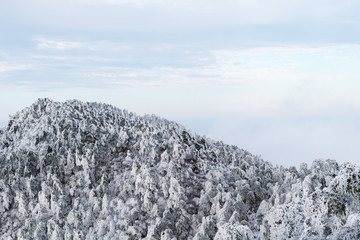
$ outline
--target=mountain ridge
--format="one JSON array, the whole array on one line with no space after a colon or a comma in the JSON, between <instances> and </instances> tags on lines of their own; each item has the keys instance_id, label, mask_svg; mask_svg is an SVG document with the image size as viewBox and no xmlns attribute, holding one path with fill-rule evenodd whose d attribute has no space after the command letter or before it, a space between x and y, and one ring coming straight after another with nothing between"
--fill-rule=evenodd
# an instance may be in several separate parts
<instances>
[{"instance_id":1,"label":"mountain ridge","mask_svg":"<svg viewBox=\"0 0 360 240\"><path fill-rule=\"evenodd\" d=\"M340 166L335 160L315 160L310 169L304 164L298 169L275 166L244 150L191 133L179 124L151 115L140 116L107 104L85 103L75 100L62 103L40 98L34 104L12 116L7 127L0 131L0 239L196 239L338 239L360 239L360 204L359 165L347 163Z\"/></svg>"}]
</instances>

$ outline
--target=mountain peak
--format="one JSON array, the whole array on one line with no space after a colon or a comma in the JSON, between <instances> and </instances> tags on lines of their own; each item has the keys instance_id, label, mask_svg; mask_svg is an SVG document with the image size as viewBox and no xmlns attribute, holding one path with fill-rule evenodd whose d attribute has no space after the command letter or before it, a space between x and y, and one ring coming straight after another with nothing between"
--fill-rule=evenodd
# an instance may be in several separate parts
<instances>
[{"instance_id":1,"label":"mountain peak","mask_svg":"<svg viewBox=\"0 0 360 240\"><path fill-rule=\"evenodd\" d=\"M316 160L309 170L304 164L300 169L276 167L244 150L194 134L179 124L154 116L141 116L106 104L88 103L73 100L62 103L40 98L31 106L15 114L0 134L0 235L2 239L204 239L307 239L331 238L355 239L359 236L360 222L356 220L360 216L359 167L353 163L339 166L335 160Z\"/></svg>"}]
</instances>

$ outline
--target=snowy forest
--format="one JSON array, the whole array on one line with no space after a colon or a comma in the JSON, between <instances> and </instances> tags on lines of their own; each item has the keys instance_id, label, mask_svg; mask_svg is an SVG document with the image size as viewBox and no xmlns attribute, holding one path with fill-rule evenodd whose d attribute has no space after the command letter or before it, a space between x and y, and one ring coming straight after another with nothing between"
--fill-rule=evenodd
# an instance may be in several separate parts
<instances>
[{"instance_id":1,"label":"snowy forest","mask_svg":"<svg viewBox=\"0 0 360 240\"><path fill-rule=\"evenodd\" d=\"M353 163L338 164L335 160L314 160L310 167L303 163L300 168L276 166L242 149L195 134L179 124L151 115L141 116L106 104L81 102L73 100L61 103L46 99L40 99L29 107L11 116L6 127L0 130L0 239L8 240L17 239L157 239L165 240L186 239L204 240L209 239L360 239L360 167Z\"/></svg>"}]
</instances>

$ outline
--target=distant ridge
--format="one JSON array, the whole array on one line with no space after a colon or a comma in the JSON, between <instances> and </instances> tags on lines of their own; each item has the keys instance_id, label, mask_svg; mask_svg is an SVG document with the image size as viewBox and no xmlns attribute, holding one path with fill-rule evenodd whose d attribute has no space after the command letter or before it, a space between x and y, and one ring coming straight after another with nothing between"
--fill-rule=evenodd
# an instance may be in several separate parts
<instances>
[{"instance_id":1,"label":"distant ridge","mask_svg":"<svg viewBox=\"0 0 360 240\"><path fill-rule=\"evenodd\" d=\"M12 116L5 128L0 130L0 239L300 239L360 239L360 167L350 162L339 166L335 160L315 160L309 169L304 163L300 169L277 167L244 150L191 133L181 125L152 115L142 116L105 104L85 103L75 100L62 103L40 98L36 103Z\"/></svg>"}]
</instances>

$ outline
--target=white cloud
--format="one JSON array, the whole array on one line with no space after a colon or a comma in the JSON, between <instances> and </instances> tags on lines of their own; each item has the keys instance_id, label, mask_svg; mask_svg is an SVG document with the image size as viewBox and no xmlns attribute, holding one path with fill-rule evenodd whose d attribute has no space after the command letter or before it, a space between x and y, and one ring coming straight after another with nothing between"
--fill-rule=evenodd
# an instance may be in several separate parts
<instances>
[{"instance_id":1,"label":"white cloud","mask_svg":"<svg viewBox=\"0 0 360 240\"><path fill-rule=\"evenodd\" d=\"M94 51L102 51L106 50L117 51L124 51L131 50L133 46L122 44L124 43L119 42L97 41L74 41L60 40L44 38L35 38L34 41L37 42L37 47L41 49L54 50L69 50L82 49L86 49Z\"/></svg>"},{"instance_id":2,"label":"white cloud","mask_svg":"<svg viewBox=\"0 0 360 240\"><path fill-rule=\"evenodd\" d=\"M37 42L37 47L41 49L46 49L65 50L82 48L85 46L80 42L70 41L65 41L53 40L42 38L38 38L34 40Z\"/></svg>"},{"instance_id":3,"label":"white cloud","mask_svg":"<svg viewBox=\"0 0 360 240\"><path fill-rule=\"evenodd\" d=\"M242 50L214 50L209 52L209 56L205 59L199 59L204 63L199 65L187 67L166 66L132 67L101 67L79 74L81 78L103 79L112 79L112 82L126 80L132 80L139 83L154 80L161 85L196 85L237 84L243 83L252 85L267 84L279 84L283 86L299 87L306 78L312 79L316 82L334 79L333 73L324 72L324 68L326 68L328 63L341 65L343 60L352 52L360 51L360 45L337 45L335 46L305 47L296 46L278 47L268 47L254 48ZM317 70L311 68L312 62L317 62L320 68ZM195 55L192 60L196 63L197 59Z\"/></svg>"},{"instance_id":4,"label":"white cloud","mask_svg":"<svg viewBox=\"0 0 360 240\"><path fill-rule=\"evenodd\" d=\"M104 63L108 62L112 62L117 59L115 58L107 57L103 57L99 55L94 55L76 56L69 54L71 55L32 55L31 58L34 59L42 61L45 60L49 60L61 62L67 62L68 64L72 63L86 62L94 61L92 62L100 62ZM46 65L50 65L44 63L43 66Z\"/></svg>"},{"instance_id":5,"label":"white cloud","mask_svg":"<svg viewBox=\"0 0 360 240\"><path fill-rule=\"evenodd\" d=\"M0 62L0 72L9 72L14 71L29 70L34 68L34 66L30 64L22 64L14 63L4 62Z\"/></svg>"},{"instance_id":6,"label":"white cloud","mask_svg":"<svg viewBox=\"0 0 360 240\"><path fill-rule=\"evenodd\" d=\"M33 55L32 58L35 59L46 60L50 60L61 61L73 59L69 56L64 56L48 55Z\"/></svg>"}]
</instances>

